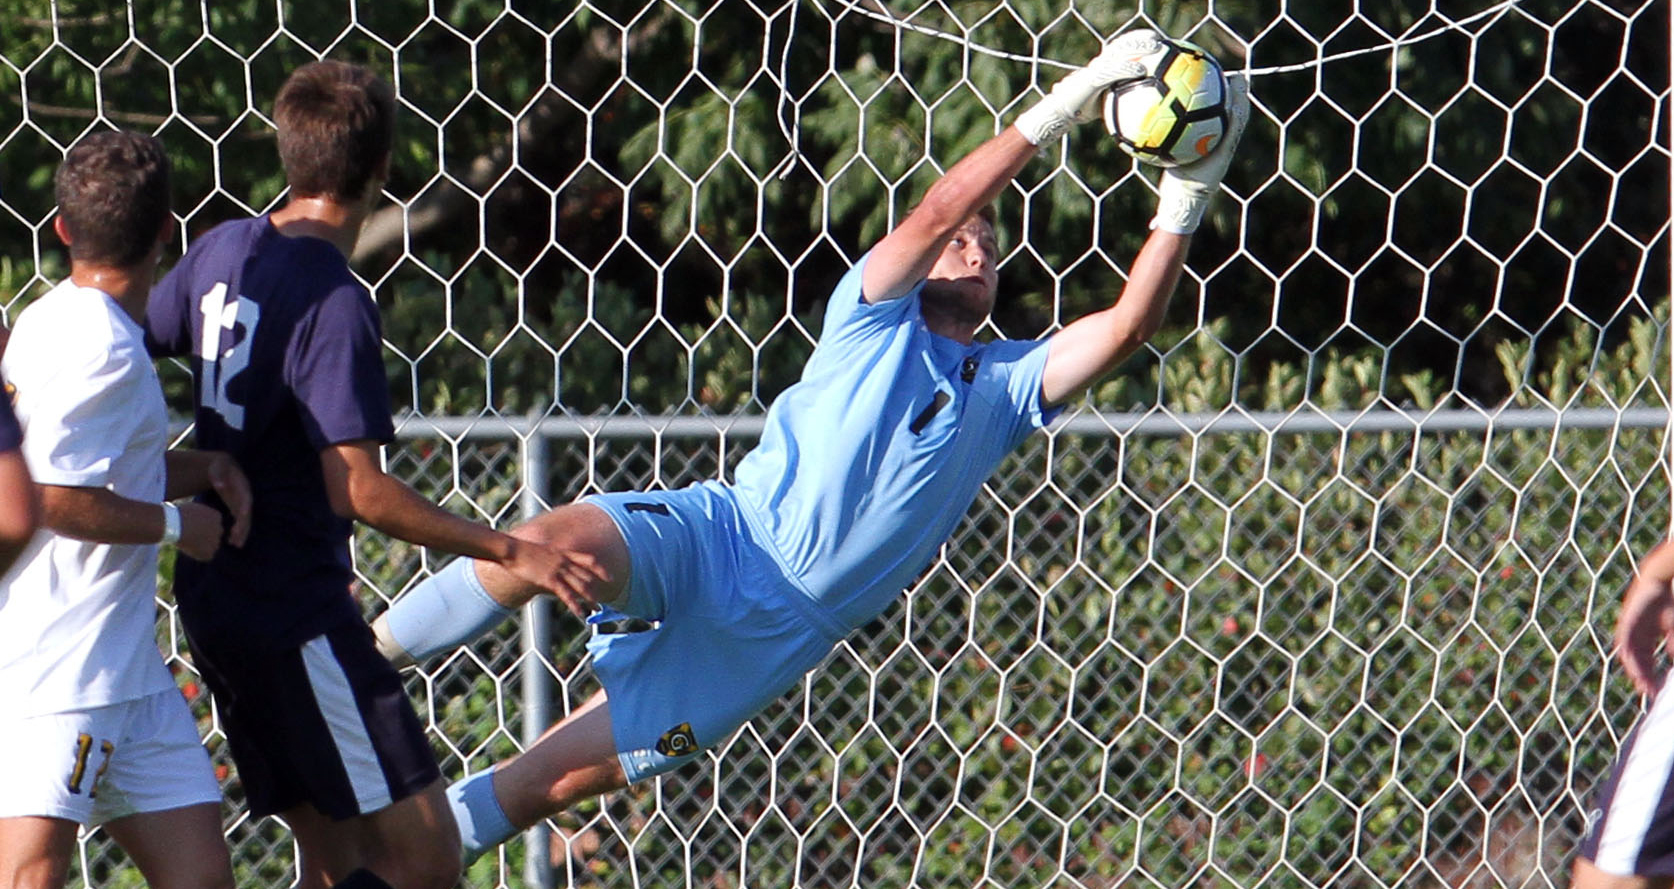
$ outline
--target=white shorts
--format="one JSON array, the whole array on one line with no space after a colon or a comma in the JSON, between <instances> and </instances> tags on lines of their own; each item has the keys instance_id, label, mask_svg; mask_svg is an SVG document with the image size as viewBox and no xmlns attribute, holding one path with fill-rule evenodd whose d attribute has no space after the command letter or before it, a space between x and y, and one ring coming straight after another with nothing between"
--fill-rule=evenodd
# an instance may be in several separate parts
<instances>
[{"instance_id":1,"label":"white shorts","mask_svg":"<svg viewBox=\"0 0 1674 889\"><path fill-rule=\"evenodd\" d=\"M163 811L206 802L219 803L222 795L187 705L179 691L170 690L134 700L94 708L15 719L0 718L0 792L0 817L39 816L59 818L94 826L132 814Z\"/></svg>"}]
</instances>

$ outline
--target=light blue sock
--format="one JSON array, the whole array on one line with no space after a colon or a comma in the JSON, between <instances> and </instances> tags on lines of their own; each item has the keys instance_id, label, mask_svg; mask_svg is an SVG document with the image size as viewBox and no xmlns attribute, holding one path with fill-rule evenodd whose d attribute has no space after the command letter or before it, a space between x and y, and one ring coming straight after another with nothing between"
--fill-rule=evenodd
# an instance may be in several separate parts
<instances>
[{"instance_id":1,"label":"light blue sock","mask_svg":"<svg viewBox=\"0 0 1674 889\"><path fill-rule=\"evenodd\" d=\"M467 863L506 841L518 832L506 816L494 792L492 781L494 770L489 769L456 782L447 789L447 798L461 835L463 857Z\"/></svg>"},{"instance_id":2,"label":"light blue sock","mask_svg":"<svg viewBox=\"0 0 1674 889\"><path fill-rule=\"evenodd\" d=\"M375 622L374 629L385 657L398 661L401 651L417 662L452 649L471 640L509 617L514 612L491 598L478 579L471 558L459 558L402 596Z\"/></svg>"}]
</instances>

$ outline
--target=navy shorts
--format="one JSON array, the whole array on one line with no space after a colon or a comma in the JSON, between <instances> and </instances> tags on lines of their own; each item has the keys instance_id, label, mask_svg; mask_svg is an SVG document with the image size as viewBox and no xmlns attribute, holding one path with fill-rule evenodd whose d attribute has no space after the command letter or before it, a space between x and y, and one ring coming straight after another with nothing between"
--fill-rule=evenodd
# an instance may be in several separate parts
<instances>
[{"instance_id":1,"label":"navy shorts","mask_svg":"<svg viewBox=\"0 0 1674 889\"><path fill-rule=\"evenodd\" d=\"M1674 683L1668 684L1657 695L1650 708L1625 742L1612 774L1587 817L1586 830L1576 854L1606 873L1623 876L1674 876Z\"/></svg>"},{"instance_id":2,"label":"navy shorts","mask_svg":"<svg viewBox=\"0 0 1674 889\"><path fill-rule=\"evenodd\" d=\"M305 803L338 820L375 812L422 790L440 779L440 771L396 669L377 652L370 627L357 619L291 648L270 652L207 649L193 642L194 661L208 682L252 815L276 814Z\"/></svg>"},{"instance_id":3,"label":"navy shorts","mask_svg":"<svg viewBox=\"0 0 1674 889\"><path fill-rule=\"evenodd\" d=\"M848 630L792 583L771 553L756 542L728 489L713 483L700 483L679 490L598 495L584 500L609 514L627 542L631 565L628 592L619 610L604 609L589 620L595 631L587 645L608 698L618 758L630 783L675 769L731 736L741 725L797 683L826 657Z\"/></svg>"}]
</instances>

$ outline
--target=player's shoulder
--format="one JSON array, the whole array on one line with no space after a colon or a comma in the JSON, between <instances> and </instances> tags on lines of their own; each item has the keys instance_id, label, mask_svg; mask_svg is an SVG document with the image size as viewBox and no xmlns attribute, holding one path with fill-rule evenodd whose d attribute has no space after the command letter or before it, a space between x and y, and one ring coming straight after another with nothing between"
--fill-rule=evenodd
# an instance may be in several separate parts
<instances>
[{"instance_id":1,"label":"player's shoulder","mask_svg":"<svg viewBox=\"0 0 1674 889\"><path fill-rule=\"evenodd\" d=\"M869 251L862 255L833 288L824 313L821 337L840 328L852 326L871 327L894 327L909 323L921 316L920 295L924 282L920 282L900 297L876 302L869 301L864 291L865 266L873 253Z\"/></svg>"},{"instance_id":2,"label":"player's shoulder","mask_svg":"<svg viewBox=\"0 0 1674 889\"><path fill-rule=\"evenodd\" d=\"M330 244L315 238L286 237L273 225L268 215L225 221L194 237L182 261L210 270L229 269L235 265L241 272L247 268L266 269L273 273L308 281L320 278L333 279L346 275L352 278L345 258Z\"/></svg>"},{"instance_id":3,"label":"player's shoulder","mask_svg":"<svg viewBox=\"0 0 1674 889\"><path fill-rule=\"evenodd\" d=\"M56 373L58 369L103 367L114 363L137 364L145 360L143 335L137 324L109 296L94 288L78 286L66 280L26 308L19 316L6 350L6 366L10 375L22 376L34 371Z\"/></svg>"},{"instance_id":4,"label":"player's shoulder","mask_svg":"<svg viewBox=\"0 0 1674 889\"><path fill-rule=\"evenodd\" d=\"M186 255L200 279L237 283L242 297L262 304L264 313L305 314L320 304L344 301L353 304L371 299L368 291L354 274L341 250L329 242L316 237L294 237L285 235L265 216L224 222L197 238Z\"/></svg>"},{"instance_id":5,"label":"player's shoulder","mask_svg":"<svg viewBox=\"0 0 1674 889\"><path fill-rule=\"evenodd\" d=\"M262 257L257 266L260 274L274 277L283 282L282 290L304 303L345 299L354 300L371 298L369 292L351 270L347 257L333 244L320 238L309 236L293 237L281 233L270 225L262 233L257 249Z\"/></svg>"},{"instance_id":6,"label":"player's shoulder","mask_svg":"<svg viewBox=\"0 0 1674 889\"><path fill-rule=\"evenodd\" d=\"M110 296L95 288L80 286L66 279L30 305L19 315L8 351L21 345L26 349L55 350L77 350L79 346L127 345L136 338L137 325Z\"/></svg>"},{"instance_id":7,"label":"player's shoulder","mask_svg":"<svg viewBox=\"0 0 1674 889\"><path fill-rule=\"evenodd\" d=\"M188 246L184 260L194 262L230 258L233 254L247 253L262 236L269 224L266 216L226 220L195 236Z\"/></svg>"},{"instance_id":8,"label":"player's shoulder","mask_svg":"<svg viewBox=\"0 0 1674 889\"><path fill-rule=\"evenodd\" d=\"M235 219L222 222L193 236L180 260L152 295L154 299L195 301L204 289L214 283L224 283L238 280L255 250L266 222L265 217Z\"/></svg>"}]
</instances>

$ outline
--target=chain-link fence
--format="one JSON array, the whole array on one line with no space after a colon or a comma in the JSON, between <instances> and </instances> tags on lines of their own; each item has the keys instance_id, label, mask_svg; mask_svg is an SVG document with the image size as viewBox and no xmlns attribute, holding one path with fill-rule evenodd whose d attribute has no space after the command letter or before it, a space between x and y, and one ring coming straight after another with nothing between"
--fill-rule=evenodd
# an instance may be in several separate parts
<instances>
[{"instance_id":1,"label":"chain-link fence","mask_svg":"<svg viewBox=\"0 0 1674 889\"><path fill-rule=\"evenodd\" d=\"M698 765L584 807L471 868L470 885L729 886L1561 885L1591 789L1637 709L1626 686L1609 678L1607 612L1642 552L1670 523L1665 410L1534 410L1073 416L1006 463L926 576L889 612L842 645L819 670ZM544 488L555 503L592 490L674 486L727 473L759 429L759 419L507 423L494 419L408 422L389 467L430 494L499 511ZM577 623L543 606L413 676L410 685L449 776L485 767L596 690ZM242 881L281 885L295 878L283 829L238 818L239 787L230 776L231 836ZM373 609L426 569L418 551L370 534L358 546L365 602ZM225 762L205 696L183 671L218 762ZM86 846L93 872L105 876L120 853L98 838Z\"/></svg>"}]
</instances>

